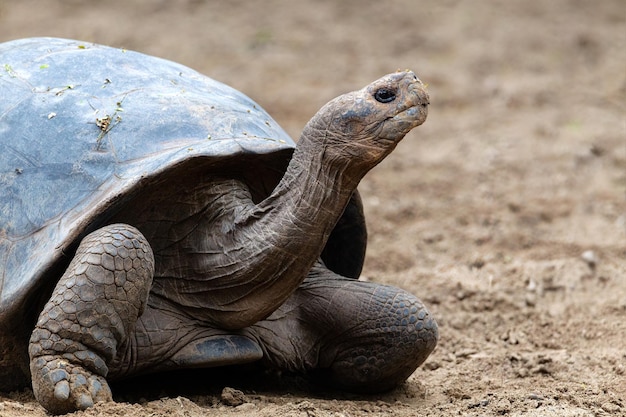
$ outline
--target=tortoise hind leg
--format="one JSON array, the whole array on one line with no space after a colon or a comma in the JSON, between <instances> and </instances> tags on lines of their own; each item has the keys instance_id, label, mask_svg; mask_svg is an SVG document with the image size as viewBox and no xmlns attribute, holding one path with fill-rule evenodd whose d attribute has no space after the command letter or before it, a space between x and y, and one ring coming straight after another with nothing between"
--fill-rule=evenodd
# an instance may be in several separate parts
<instances>
[{"instance_id":1,"label":"tortoise hind leg","mask_svg":"<svg viewBox=\"0 0 626 417\"><path fill-rule=\"evenodd\" d=\"M420 364L424 362L436 346L438 335L437 326L433 318L416 297L396 287L344 278L334 273L318 262L313 268L308 277L293 295L273 315L249 328L251 333L258 338L266 354L264 359L271 367L313 375L323 382L348 391L359 392L382 392L393 388L407 379Z\"/></svg>"},{"instance_id":2,"label":"tortoise hind leg","mask_svg":"<svg viewBox=\"0 0 626 417\"><path fill-rule=\"evenodd\" d=\"M51 297L41 313L30 340L29 350L33 389L36 399L50 412L60 414L90 407L94 402L111 400L111 392L105 378L109 371L108 366L115 357L121 344L126 343L145 307L151 285L154 269L154 261L152 251L146 240L137 229L125 224L115 224L99 229L84 238L68 268L57 284Z\"/></svg>"}]
</instances>

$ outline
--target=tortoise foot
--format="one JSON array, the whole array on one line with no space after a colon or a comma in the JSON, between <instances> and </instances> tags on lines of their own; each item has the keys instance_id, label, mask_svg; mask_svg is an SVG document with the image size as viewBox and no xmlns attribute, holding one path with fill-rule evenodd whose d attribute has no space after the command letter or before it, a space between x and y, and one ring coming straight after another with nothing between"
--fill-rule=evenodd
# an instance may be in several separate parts
<instances>
[{"instance_id":1,"label":"tortoise foot","mask_svg":"<svg viewBox=\"0 0 626 417\"><path fill-rule=\"evenodd\" d=\"M59 356L48 355L39 357L31 363L31 370L33 381L33 389L37 399L43 407L53 414L63 414L79 410L83 410L93 406L95 402L112 401L111 391L104 377L94 374L83 367L72 363L63 357Z\"/></svg>"},{"instance_id":2,"label":"tortoise foot","mask_svg":"<svg viewBox=\"0 0 626 417\"><path fill-rule=\"evenodd\" d=\"M89 407L96 401L111 400L111 393L105 378L111 374L133 366L132 360L120 364L120 358L128 357L129 345L139 316L145 307L153 272L153 255L148 243L138 230L128 225L116 224L99 229L84 238L68 268L57 284L50 299L45 306L31 335L29 347L30 364L34 394L43 406L52 413L63 413Z\"/></svg>"}]
</instances>

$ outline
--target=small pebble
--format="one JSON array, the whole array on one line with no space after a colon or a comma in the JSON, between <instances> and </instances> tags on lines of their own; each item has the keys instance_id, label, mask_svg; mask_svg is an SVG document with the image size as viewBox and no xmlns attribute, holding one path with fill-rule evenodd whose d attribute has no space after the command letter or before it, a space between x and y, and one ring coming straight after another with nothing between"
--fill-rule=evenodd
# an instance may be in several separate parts
<instances>
[{"instance_id":1,"label":"small pebble","mask_svg":"<svg viewBox=\"0 0 626 417\"><path fill-rule=\"evenodd\" d=\"M596 265L597 265L598 261L597 257L594 251L590 250L585 250L581 255L582 260L586 262L590 269L595 269Z\"/></svg>"},{"instance_id":2,"label":"small pebble","mask_svg":"<svg viewBox=\"0 0 626 417\"><path fill-rule=\"evenodd\" d=\"M606 412L609 413L616 413L620 411L620 406L617 404L610 402L606 402L601 405L601 409Z\"/></svg>"},{"instance_id":3,"label":"small pebble","mask_svg":"<svg viewBox=\"0 0 626 417\"><path fill-rule=\"evenodd\" d=\"M424 369L429 370L435 370L441 367L441 365L439 362L435 361L427 361L423 366Z\"/></svg>"},{"instance_id":4,"label":"small pebble","mask_svg":"<svg viewBox=\"0 0 626 417\"><path fill-rule=\"evenodd\" d=\"M243 392L229 387L225 387L221 394L221 402L225 405L235 407L247 402L245 396Z\"/></svg>"},{"instance_id":5,"label":"small pebble","mask_svg":"<svg viewBox=\"0 0 626 417\"><path fill-rule=\"evenodd\" d=\"M253 411L258 407L253 403L245 403L235 407L235 410L238 412L248 412L248 413Z\"/></svg>"},{"instance_id":6,"label":"small pebble","mask_svg":"<svg viewBox=\"0 0 626 417\"><path fill-rule=\"evenodd\" d=\"M485 407L489 405L489 400L487 399L485 399L478 402L474 403L468 405L468 408L471 409L479 407Z\"/></svg>"}]
</instances>

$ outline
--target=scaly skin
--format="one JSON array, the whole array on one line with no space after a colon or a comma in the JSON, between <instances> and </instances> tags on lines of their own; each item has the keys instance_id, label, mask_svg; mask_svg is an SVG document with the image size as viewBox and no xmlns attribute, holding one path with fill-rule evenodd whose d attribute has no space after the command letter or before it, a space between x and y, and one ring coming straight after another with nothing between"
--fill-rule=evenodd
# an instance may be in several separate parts
<instances>
[{"instance_id":1,"label":"scaly skin","mask_svg":"<svg viewBox=\"0 0 626 417\"><path fill-rule=\"evenodd\" d=\"M111 393L105 378L108 372L108 365L117 355L120 342L127 341L144 309L151 283L154 269L154 259L149 245L138 230L129 225L111 225L91 233L83 240L73 260L55 288L53 295L42 312L30 340L29 350L34 393L39 402L50 412L58 414L91 407L96 401L111 401Z\"/></svg>"},{"instance_id":2,"label":"scaly skin","mask_svg":"<svg viewBox=\"0 0 626 417\"><path fill-rule=\"evenodd\" d=\"M265 354L264 359L271 367L293 371L317 374L336 387L355 392L382 392L390 389L406 379L429 355L435 347L438 339L438 331L436 323L419 299L403 290L392 286L344 278L327 269L322 263L318 261L303 283L287 301L269 317L251 327L251 332L260 342Z\"/></svg>"},{"instance_id":3,"label":"scaly skin","mask_svg":"<svg viewBox=\"0 0 626 417\"><path fill-rule=\"evenodd\" d=\"M437 326L418 299L398 288L346 279L328 270L319 260L327 240L363 176L389 154L407 133L426 119L428 96L418 78L409 71L387 75L359 91L343 95L325 105L305 127L284 177L268 197L255 203L246 184L237 179L186 175L146 189L115 216L115 223L85 237L33 330L29 349L34 392L40 403L54 414L90 407L96 401L112 399L106 379L177 366L211 366L211 360L194 354L196 347L205 347L226 331L260 345L259 352L247 350L248 360L262 359L268 366L321 374L336 386L357 391L385 391L406 379L433 350L437 340Z\"/></svg>"}]
</instances>

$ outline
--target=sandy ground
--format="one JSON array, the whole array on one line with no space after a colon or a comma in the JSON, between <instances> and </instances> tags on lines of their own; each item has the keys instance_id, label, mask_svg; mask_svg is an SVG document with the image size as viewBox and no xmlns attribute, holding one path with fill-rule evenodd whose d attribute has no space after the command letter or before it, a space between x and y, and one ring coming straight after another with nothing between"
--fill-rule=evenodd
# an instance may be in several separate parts
<instances>
[{"instance_id":1,"label":"sandy ground","mask_svg":"<svg viewBox=\"0 0 626 417\"><path fill-rule=\"evenodd\" d=\"M363 279L395 284L419 295L439 320L441 340L434 354L402 387L384 396L364 397L308 390L296 380L208 377L203 387L157 379L157 388L136 384L131 393L116 390L117 403L103 404L75 416L274 416L553 416L626 415L626 7L623 1L435 1L241 1L163 0L82 2L78 0L0 1L0 41L38 35L69 37L137 50L175 60L240 89L263 105L294 137L314 112L329 99L397 69L412 68L428 84L432 100L428 122L413 131L390 157L372 172L361 184L371 237ZM47 415L28 391L0 394L0 417Z\"/></svg>"}]
</instances>

